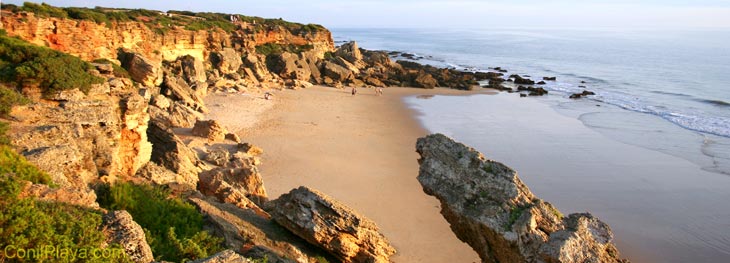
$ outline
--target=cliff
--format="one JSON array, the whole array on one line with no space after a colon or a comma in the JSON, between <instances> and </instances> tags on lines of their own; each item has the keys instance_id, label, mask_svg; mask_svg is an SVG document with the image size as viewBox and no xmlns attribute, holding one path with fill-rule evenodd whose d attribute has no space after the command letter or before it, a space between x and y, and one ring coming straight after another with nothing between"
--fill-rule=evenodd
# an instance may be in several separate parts
<instances>
[{"instance_id":1,"label":"cliff","mask_svg":"<svg viewBox=\"0 0 730 263\"><path fill-rule=\"evenodd\" d=\"M2 29L6 30L10 36L17 36L34 44L48 47L77 56L88 61L99 59L117 60L117 49L124 48L140 54L147 58L157 61L172 61L182 56L189 55L204 61L214 51L219 51L226 47L230 47L241 53L254 52L256 46L272 43L286 45L311 46L319 56L334 49L331 33L322 27L315 30L295 32L282 25L257 25L245 22L228 22L234 26L234 30L228 31L215 26L205 30L189 30L183 25L172 25L162 28L153 27L144 22L150 19L145 16L138 17L139 21L98 23L91 20L39 16L31 12L2 10Z\"/></svg>"}]
</instances>

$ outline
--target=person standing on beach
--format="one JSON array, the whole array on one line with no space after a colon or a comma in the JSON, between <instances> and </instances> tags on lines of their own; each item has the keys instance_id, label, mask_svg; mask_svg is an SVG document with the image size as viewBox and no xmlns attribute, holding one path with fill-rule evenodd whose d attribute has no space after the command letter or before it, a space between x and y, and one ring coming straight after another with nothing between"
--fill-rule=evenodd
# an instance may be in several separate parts
<instances>
[{"instance_id":1,"label":"person standing on beach","mask_svg":"<svg viewBox=\"0 0 730 263\"><path fill-rule=\"evenodd\" d=\"M356 87L353 87L351 91L352 96L356 95L357 91Z\"/></svg>"}]
</instances>

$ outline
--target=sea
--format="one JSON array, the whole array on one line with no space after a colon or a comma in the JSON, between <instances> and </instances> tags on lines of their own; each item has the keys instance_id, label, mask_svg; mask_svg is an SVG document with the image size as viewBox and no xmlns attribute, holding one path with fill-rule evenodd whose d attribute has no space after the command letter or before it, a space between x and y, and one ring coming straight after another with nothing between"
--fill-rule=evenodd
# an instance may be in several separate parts
<instances>
[{"instance_id":1,"label":"sea","mask_svg":"<svg viewBox=\"0 0 730 263\"><path fill-rule=\"evenodd\" d=\"M551 92L545 97L525 98L544 106L520 106L514 94L463 97L439 96L429 99L407 98L406 102L419 113L420 122L431 132L442 132L500 159L523 168L522 176L538 195L555 203L562 209L596 212L612 226L616 233L620 249L627 251L631 259L640 262L728 262L730 256L730 108L730 30L710 29L676 30L642 29L526 29L522 28L464 29L434 29L332 28L336 44L354 40L364 49L405 52L414 55L416 62L468 71L495 71L496 67L507 70L505 77L515 73L539 81L544 77L556 77L558 81L547 81L542 87ZM517 116L495 117L488 114L488 105L500 104L524 115L526 111L550 111L560 117L545 121L546 127L564 122L565 127L537 128L544 120L533 120L521 127ZM542 146L572 152L558 154L535 150L542 142L531 137L510 144L510 136L521 132L497 129L496 126L520 127L536 137L552 141ZM596 95L576 100L567 97L585 90L593 91ZM539 178L536 173L555 172L551 179ZM534 167L542 159L550 169ZM397 54L394 59L410 60ZM570 168L582 173L563 172ZM576 122L581 128L568 128ZM609 181L597 175L611 176Z\"/></svg>"}]
</instances>

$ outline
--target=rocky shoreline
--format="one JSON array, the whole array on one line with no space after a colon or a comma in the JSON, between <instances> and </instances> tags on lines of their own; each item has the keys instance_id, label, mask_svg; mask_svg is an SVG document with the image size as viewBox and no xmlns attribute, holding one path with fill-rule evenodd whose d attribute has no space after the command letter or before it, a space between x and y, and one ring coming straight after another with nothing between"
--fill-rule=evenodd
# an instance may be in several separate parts
<instances>
[{"instance_id":1,"label":"rocky shoreline","mask_svg":"<svg viewBox=\"0 0 730 263\"><path fill-rule=\"evenodd\" d=\"M19 83L14 89L32 101L28 104L14 107L5 119L10 123L9 137L15 150L52 177L54 187L26 182L21 197L72 204L84 208L100 210L97 198L98 185L130 182L163 186L193 205L206 217L206 229L222 239L227 250L199 262L262 259L272 262L389 262L395 250L373 221L319 191L303 186L274 200L269 200L259 168L261 149L246 142L214 120L205 120L204 116L209 110L203 99L210 94L258 94L282 88L298 89L321 83L335 88L404 86L425 88L446 87L463 90L479 89L482 81L489 81L488 87L512 92L503 82L534 86L534 81L516 74L503 80L504 72L468 72L434 67L406 61L392 61L386 52L361 50L354 41L334 47L329 31L297 32L273 24L264 32L257 32L252 24L238 23L234 32L195 30L178 27L160 36L140 22L116 22L110 27L82 20L36 16L32 13L3 11L2 23L8 35L70 53L90 61L96 60L90 73L105 80L86 92L73 88L50 93L31 83ZM418 142L422 172L419 177L426 192L439 198L455 233L477 251L485 262L621 262L612 244L608 226L589 215L577 214L562 218L552 213L554 207L534 197L509 168L500 164L484 163L483 157L458 145L444 146L448 140L431 136ZM513 178L496 184L518 191L509 196L477 197L470 195L442 196L426 182L426 175L445 172L427 165L432 161L451 156L455 148L465 155L468 167L452 167L481 175L480 168L497 170L484 171L491 176ZM108 244L121 244L129 258L137 262L150 262L155 258L141 228L125 210L105 212L104 223ZM487 211L508 224L484 222L461 216L466 197L490 201L472 209ZM271 44L282 46L313 47L304 51L261 52L260 47ZM518 87L516 91L533 96L548 94L543 88ZM89 33L101 39L118 37L119 41L99 41L73 37ZM457 187L488 184L468 178L457 178L465 181ZM449 150L429 155L432 144ZM128 74L120 76L114 69L120 65ZM516 216L506 208L518 207L521 213ZM179 129L190 129L190 135L182 135ZM578 239L591 241L585 245L576 243ZM562 244L572 244L568 251Z\"/></svg>"}]
</instances>

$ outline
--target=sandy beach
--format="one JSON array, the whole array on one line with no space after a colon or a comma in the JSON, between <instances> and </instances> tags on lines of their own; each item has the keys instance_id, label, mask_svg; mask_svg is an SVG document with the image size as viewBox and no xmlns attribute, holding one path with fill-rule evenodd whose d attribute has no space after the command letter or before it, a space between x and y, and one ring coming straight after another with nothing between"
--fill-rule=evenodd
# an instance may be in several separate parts
<instances>
[{"instance_id":1,"label":"sandy beach","mask_svg":"<svg viewBox=\"0 0 730 263\"><path fill-rule=\"evenodd\" d=\"M269 101L255 95L209 95L207 101L211 111L208 117L216 119L240 135L242 140L261 146L264 150L261 169L269 195L272 199L302 185L320 190L377 222L383 233L399 251L392 259L396 262L479 262L478 256L469 246L457 239L440 213L438 200L425 194L416 178L418 174L418 156L415 152L415 140L427 133L413 116L414 112L406 107L401 98L405 96L444 94L461 95L492 92L485 90L470 92L446 89L387 88L383 96L375 96L373 89L359 89L358 95L350 96L349 91L323 87L315 87L305 90L283 90L274 94L274 99Z\"/></svg>"}]
</instances>

